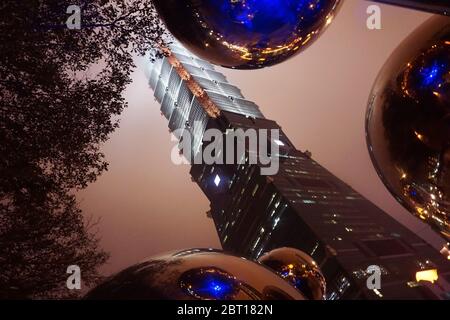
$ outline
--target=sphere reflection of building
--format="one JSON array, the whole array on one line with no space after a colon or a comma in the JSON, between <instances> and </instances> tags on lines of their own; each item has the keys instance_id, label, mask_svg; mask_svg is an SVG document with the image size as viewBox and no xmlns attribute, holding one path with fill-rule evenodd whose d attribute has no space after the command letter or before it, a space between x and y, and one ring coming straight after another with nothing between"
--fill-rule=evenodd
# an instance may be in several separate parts
<instances>
[{"instance_id":1,"label":"sphere reflection of building","mask_svg":"<svg viewBox=\"0 0 450 320\"><path fill-rule=\"evenodd\" d=\"M316 40L333 19L340 4L340 0L220 0L216 1L196 0L154 0L155 5L170 32L186 47L201 58L221 66L243 69L254 69L277 64L300 52Z\"/></svg>"},{"instance_id":2,"label":"sphere reflection of building","mask_svg":"<svg viewBox=\"0 0 450 320\"><path fill-rule=\"evenodd\" d=\"M291 248L280 248L269 252L260 257L258 261L276 272L277 274L290 283L309 299L314 300L323 300L326 292L326 281L317 264L309 255L299 250Z\"/></svg>"},{"instance_id":3,"label":"sphere reflection of building","mask_svg":"<svg viewBox=\"0 0 450 320\"><path fill-rule=\"evenodd\" d=\"M190 300L290 300L305 300L304 296L288 283L266 268L256 263L246 259L226 254L216 250L206 249L191 249L154 257L123 270L102 284L92 290L86 295L86 299L112 299L116 300L135 299Z\"/></svg>"},{"instance_id":4,"label":"sphere reflection of building","mask_svg":"<svg viewBox=\"0 0 450 320\"><path fill-rule=\"evenodd\" d=\"M414 214L436 229L446 240L450 239L450 65L450 17L434 17L419 28L401 44L384 66L374 86L369 103L366 119L367 141L372 160L382 180L395 198Z\"/></svg>"}]
</instances>

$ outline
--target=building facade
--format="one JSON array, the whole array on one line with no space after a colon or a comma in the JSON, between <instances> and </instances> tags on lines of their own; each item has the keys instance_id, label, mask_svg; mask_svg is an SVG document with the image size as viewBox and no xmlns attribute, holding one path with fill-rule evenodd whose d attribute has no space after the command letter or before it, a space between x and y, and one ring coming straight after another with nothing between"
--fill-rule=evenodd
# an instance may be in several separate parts
<instances>
[{"instance_id":1,"label":"building facade","mask_svg":"<svg viewBox=\"0 0 450 320\"><path fill-rule=\"evenodd\" d=\"M311 158L311 154L297 149L276 122L265 118L257 105L245 99L239 88L228 83L224 75L216 71L212 65L195 57L179 45L172 45L167 57L152 62L148 71L150 87L154 90L155 98L161 105L161 113L169 120L169 128L180 141L180 150L192 163L191 176L211 202L208 214L214 221L223 249L232 253L254 259L275 248L284 247L298 248L312 256L320 266L327 280L327 299L428 299L449 298L450 264L439 252L339 179ZM262 164L249 162L252 150L246 145L245 153L232 164L207 164L194 161L194 157L202 152L208 145L203 138L207 129L220 130L225 137L233 129L278 130L279 134L275 139L268 135L269 145L277 144L278 149L279 169L276 175L261 175ZM381 273L381 288L374 288L366 284L370 274L366 269L373 265L378 266ZM433 283L425 281L416 282L416 272L432 270L438 273L438 280ZM186 150L185 134L190 134L189 150ZM224 154L232 150L224 148Z\"/></svg>"}]
</instances>

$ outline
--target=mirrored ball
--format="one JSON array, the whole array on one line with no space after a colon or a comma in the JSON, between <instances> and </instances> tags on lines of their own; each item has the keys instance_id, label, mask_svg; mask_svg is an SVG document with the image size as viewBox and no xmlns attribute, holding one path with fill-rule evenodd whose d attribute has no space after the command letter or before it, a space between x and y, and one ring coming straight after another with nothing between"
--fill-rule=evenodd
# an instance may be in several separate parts
<instances>
[{"instance_id":1,"label":"mirrored ball","mask_svg":"<svg viewBox=\"0 0 450 320\"><path fill-rule=\"evenodd\" d=\"M271 251L265 254L258 259L259 262L272 270L302 293L306 298L313 300L323 300L326 292L326 281L320 269L315 261L307 254L299 250L291 248L280 248Z\"/></svg>"},{"instance_id":2,"label":"mirrored ball","mask_svg":"<svg viewBox=\"0 0 450 320\"><path fill-rule=\"evenodd\" d=\"M84 299L99 300L105 299L120 300L136 299L141 300L255 300L305 300L304 296L288 283L266 268L255 262L211 249L189 249L153 257L130 267L113 276L89 292Z\"/></svg>"},{"instance_id":3,"label":"mirrored ball","mask_svg":"<svg viewBox=\"0 0 450 320\"><path fill-rule=\"evenodd\" d=\"M368 147L373 163L384 184L397 200L412 213L434 228L446 240L450 240L450 54L450 18L441 16L432 18L410 35L395 51L383 67L377 79L370 97L366 118L366 132Z\"/></svg>"},{"instance_id":4,"label":"mirrored ball","mask_svg":"<svg viewBox=\"0 0 450 320\"><path fill-rule=\"evenodd\" d=\"M230 68L247 69L256 69L280 63L300 52L315 41L332 21L342 0L212 0L155 0L154 3L162 19L173 36L192 52L201 58L215 64Z\"/></svg>"}]
</instances>

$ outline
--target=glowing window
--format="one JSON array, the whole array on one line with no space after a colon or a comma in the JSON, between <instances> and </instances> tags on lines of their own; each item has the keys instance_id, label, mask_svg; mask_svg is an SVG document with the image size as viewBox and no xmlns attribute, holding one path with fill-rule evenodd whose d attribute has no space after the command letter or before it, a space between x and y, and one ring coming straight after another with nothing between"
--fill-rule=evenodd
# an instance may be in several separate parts
<instances>
[{"instance_id":1,"label":"glowing window","mask_svg":"<svg viewBox=\"0 0 450 320\"><path fill-rule=\"evenodd\" d=\"M285 146L285 144L281 141L277 139L274 139L274 142L279 146Z\"/></svg>"},{"instance_id":2,"label":"glowing window","mask_svg":"<svg viewBox=\"0 0 450 320\"><path fill-rule=\"evenodd\" d=\"M214 178L214 182L216 186L217 187L218 187L221 181L221 177L220 179L219 175L216 175L215 180Z\"/></svg>"}]
</instances>

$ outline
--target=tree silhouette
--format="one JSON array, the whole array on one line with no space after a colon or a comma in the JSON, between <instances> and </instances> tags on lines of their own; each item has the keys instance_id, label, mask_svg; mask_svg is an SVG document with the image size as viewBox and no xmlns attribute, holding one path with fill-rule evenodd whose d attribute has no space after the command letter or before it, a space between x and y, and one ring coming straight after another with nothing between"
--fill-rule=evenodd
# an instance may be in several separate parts
<instances>
[{"instance_id":1,"label":"tree silhouette","mask_svg":"<svg viewBox=\"0 0 450 320\"><path fill-rule=\"evenodd\" d=\"M0 298L49 298L73 296L66 288L66 267L73 264L80 266L84 283L91 286L99 279L98 267L106 261L107 254L98 247L98 239L84 220L75 200L74 191L84 188L108 168L100 147L118 126L118 116L127 105L122 93L130 81L130 75L134 67L133 56L164 45L164 31L150 0L117 0L67 1L55 0L13 1L7 0L0 3L0 125ZM71 30L66 27L67 7L76 4L81 8L81 30Z\"/></svg>"}]
</instances>

